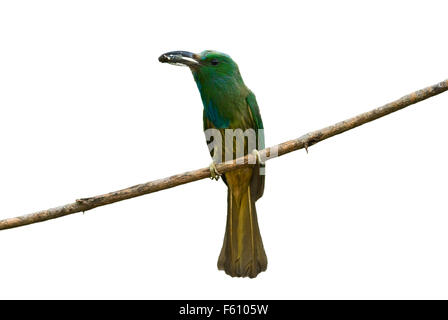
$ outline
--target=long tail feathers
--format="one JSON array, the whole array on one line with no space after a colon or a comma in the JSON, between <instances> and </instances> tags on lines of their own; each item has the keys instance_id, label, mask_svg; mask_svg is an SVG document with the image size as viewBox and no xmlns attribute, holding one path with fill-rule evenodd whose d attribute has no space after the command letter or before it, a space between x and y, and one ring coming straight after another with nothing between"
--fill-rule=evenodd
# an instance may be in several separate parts
<instances>
[{"instance_id":1,"label":"long tail feathers","mask_svg":"<svg viewBox=\"0 0 448 320\"><path fill-rule=\"evenodd\" d=\"M233 277L247 277L254 278L261 272L266 270L267 266L267 258L264 249L258 223L255 202L251 193L251 188L249 185L246 191L236 197L229 187L228 194L228 207L226 231L223 246L218 261L218 269L223 270L229 275Z\"/></svg>"}]
</instances>

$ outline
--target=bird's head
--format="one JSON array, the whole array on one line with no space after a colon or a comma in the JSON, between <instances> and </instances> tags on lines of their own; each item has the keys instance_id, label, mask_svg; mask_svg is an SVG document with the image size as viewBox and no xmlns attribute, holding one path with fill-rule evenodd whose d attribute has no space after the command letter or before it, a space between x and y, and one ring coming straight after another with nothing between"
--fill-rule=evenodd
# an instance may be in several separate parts
<instances>
[{"instance_id":1,"label":"bird's head","mask_svg":"<svg viewBox=\"0 0 448 320\"><path fill-rule=\"evenodd\" d=\"M243 84L237 64L233 61L229 55L219 52L210 50L206 50L198 54L185 51L174 51L163 54L159 57L159 62L183 66L188 66L192 72L196 81L197 82L204 85L210 82L216 83L231 82Z\"/></svg>"}]
</instances>

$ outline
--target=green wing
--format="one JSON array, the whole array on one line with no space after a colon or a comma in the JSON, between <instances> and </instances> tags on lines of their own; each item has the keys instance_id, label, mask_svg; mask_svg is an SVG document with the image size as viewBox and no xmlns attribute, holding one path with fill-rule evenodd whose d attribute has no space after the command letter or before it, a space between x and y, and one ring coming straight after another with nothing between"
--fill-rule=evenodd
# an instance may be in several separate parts
<instances>
[{"instance_id":1,"label":"green wing","mask_svg":"<svg viewBox=\"0 0 448 320\"><path fill-rule=\"evenodd\" d=\"M249 110L252 116L252 120L253 120L255 125L255 129L264 129L262 120L259 108L257 103L256 98L253 92L249 91L249 94L246 99L247 105L248 103ZM257 130L257 136L259 136L259 142L258 149L260 150L265 148L264 130Z\"/></svg>"},{"instance_id":2,"label":"green wing","mask_svg":"<svg viewBox=\"0 0 448 320\"><path fill-rule=\"evenodd\" d=\"M257 136L258 140L257 145L257 149L260 150L265 148L264 129L262 120L259 108L254 94L250 91L246 99L249 110L257 132ZM258 164L254 169L251 181L251 193L254 199L257 200L263 195L265 183L265 177L264 172L265 164Z\"/></svg>"}]
</instances>

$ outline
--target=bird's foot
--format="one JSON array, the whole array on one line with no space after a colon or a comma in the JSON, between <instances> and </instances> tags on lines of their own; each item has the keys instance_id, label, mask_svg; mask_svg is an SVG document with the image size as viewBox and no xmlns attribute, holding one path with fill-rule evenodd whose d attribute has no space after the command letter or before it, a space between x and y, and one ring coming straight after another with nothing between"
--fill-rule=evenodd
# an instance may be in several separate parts
<instances>
[{"instance_id":1,"label":"bird's foot","mask_svg":"<svg viewBox=\"0 0 448 320\"><path fill-rule=\"evenodd\" d=\"M220 175L221 177L221 173L217 170L216 165L214 161L213 160L209 166L210 172L210 179L215 180L219 180Z\"/></svg>"},{"instance_id":2,"label":"bird's foot","mask_svg":"<svg viewBox=\"0 0 448 320\"><path fill-rule=\"evenodd\" d=\"M253 155L255 156L257 163L261 164L265 164L264 163L261 158L260 152L258 150L254 149L252 152Z\"/></svg>"}]
</instances>

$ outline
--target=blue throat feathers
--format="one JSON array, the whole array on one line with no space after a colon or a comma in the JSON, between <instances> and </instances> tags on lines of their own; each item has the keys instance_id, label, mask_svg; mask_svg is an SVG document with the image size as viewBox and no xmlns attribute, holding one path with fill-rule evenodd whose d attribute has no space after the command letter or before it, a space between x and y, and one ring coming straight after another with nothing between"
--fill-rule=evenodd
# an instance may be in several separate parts
<instances>
[{"instance_id":1,"label":"blue throat feathers","mask_svg":"<svg viewBox=\"0 0 448 320\"><path fill-rule=\"evenodd\" d=\"M199 91L201 95L201 98L203 103L205 114L208 120L212 122L216 129L222 129L229 128L230 122L230 120L225 118L221 115L219 113L218 109L213 103L211 99L205 96L202 90L202 85L197 76L195 73L193 73L194 79L197 85Z\"/></svg>"}]
</instances>

